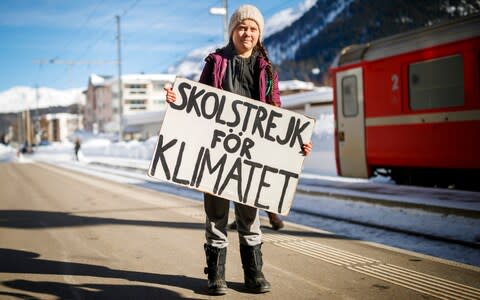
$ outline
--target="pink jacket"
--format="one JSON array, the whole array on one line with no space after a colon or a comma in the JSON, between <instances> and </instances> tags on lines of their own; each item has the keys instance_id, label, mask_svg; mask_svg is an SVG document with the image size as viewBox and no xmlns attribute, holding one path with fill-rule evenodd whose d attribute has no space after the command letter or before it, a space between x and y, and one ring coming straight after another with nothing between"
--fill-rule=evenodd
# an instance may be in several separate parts
<instances>
[{"instance_id":1,"label":"pink jacket","mask_svg":"<svg viewBox=\"0 0 480 300\"><path fill-rule=\"evenodd\" d=\"M210 54L205 60L206 62L199 81L202 83L207 84L216 88L222 89L222 84L227 66L228 58L222 55L222 53L218 51ZM256 99L266 103L280 107L281 105L280 94L278 84L278 76L277 72L274 72L270 90L267 95L266 68L268 64L266 60L262 57L258 55L257 59L260 70L259 75L259 86L260 94Z\"/></svg>"}]
</instances>

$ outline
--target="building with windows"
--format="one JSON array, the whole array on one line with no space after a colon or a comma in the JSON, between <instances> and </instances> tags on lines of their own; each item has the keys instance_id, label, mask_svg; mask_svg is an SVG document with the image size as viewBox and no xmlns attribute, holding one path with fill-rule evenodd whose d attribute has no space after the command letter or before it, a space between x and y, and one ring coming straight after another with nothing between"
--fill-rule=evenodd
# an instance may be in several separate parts
<instances>
[{"instance_id":1,"label":"building with windows","mask_svg":"<svg viewBox=\"0 0 480 300\"><path fill-rule=\"evenodd\" d=\"M144 113L150 121L152 115L156 115L162 117L165 109L165 95L164 86L168 83L173 83L175 79L175 75L167 74L131 74L123 75L121 79L121 95L119 91L119 82L117 77L101 76L92 74L89 79L88 88L86 92L87 100L87 104L85 108L85 126L86 130L96 133L118 133L120 126L119 112L122 111L122 130L126 139L135 138L147 138L151 136L152 128L161 124L161 119L156 120L153 124L149 124L147 129L136 121L131 124L132 120L141 120ZM122 106L120 111L120 94L122 97Z\"/></svg>"},{"instance_id":2,"label":"building with windows","mask_svg":"<svg viewBox=\"0 0 480 300\"><path fill-rule=\"evenodd\" d=\"M132 114L144 111L160 111L165 110L165 96L164 85L168 83L173 83L175 79L175 75L167 74L130 74L122 76L122 82L123 114L125 115ZM113 93L113 101L118 103L118 78L113 78L107 81Z\"/></svg>"},{"instance_id":3,"label":"building with windows","mask_svg":"<svg viewBox=\"0 0 480 300\"><path fill-rule=\"evenodd\" d=\"M107 82L112 76L104 76L93 74L89 77L87 90L83 91L86 96L86 102L84 110L84 126L85 130L95 133L108 131L110 129L107 125L112 122L116 113L114 110L112 100L112 93L109 85Z\"/></svg>"},{"instance_id":4,"label":"building with windows","mask_svg":"<svg viewBox=\"0 0 480 300\"><path fill-rule=\"evenodd\" d=\"M82 121L82 117L76 114L64 113L52 113L43 115L39 121L41 137L39 135L37 143L41 141L56 142L65 142L71 140L71 136L79 129L78 124Z\"/></svg>"}]
</instances>

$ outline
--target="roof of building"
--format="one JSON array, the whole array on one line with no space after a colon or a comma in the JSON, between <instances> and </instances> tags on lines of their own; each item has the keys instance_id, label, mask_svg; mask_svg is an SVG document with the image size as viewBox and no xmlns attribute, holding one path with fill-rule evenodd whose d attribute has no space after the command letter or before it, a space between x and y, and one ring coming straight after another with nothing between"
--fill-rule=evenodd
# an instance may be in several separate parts
<instances>
[{"instance_id":1,"label":"roof of building","mask_svg":"<svg viewBox=\"0 0 480 300\"><path fill-rule=\"evenodd\" d=\"M288 80L284 81L279 81L279 90L282 92L290 90L313 90L315 87L313 82L308 82L297 80Z\"/></svg>"},{"instance_id":2,"label":"roof of building","mask_svg":"<svg viewBox=\"0 0 480 300\"><path fill-rule=\"evenodd\" d=\"M138 112L130 114L125 114L123 117L124 125L126 126L130 126L143 124L154 123L158 123L162 121L164 117L165 111L166 110L162 110L158 111L150 111Z\"/></svg>"},{"instance_id":3,"label":"roof of building","mask_svg":"<svg viewBox=\"0 0 480 300\"><path fill-rule=\"evenodd\" d=\"M108 75L103 75L91 74L89 78L89 83L93 85L94 86L103 86L105 85L105 81L113 77Z\"/></svg>"}]
</instances>

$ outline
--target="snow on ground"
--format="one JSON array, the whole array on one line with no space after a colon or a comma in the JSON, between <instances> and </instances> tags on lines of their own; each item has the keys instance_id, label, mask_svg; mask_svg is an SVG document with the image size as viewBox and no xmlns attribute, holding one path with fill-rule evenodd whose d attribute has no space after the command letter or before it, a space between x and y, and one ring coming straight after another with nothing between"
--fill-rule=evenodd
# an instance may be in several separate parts
<instances>
[{"instance_id":1,"label":"snow on ground","mask_svg":"<svg viewBox=\"0 0 480 300\"><path fill-rule=\"evenodd\" d=\"M16 150L8 146L1 144L0 145L0 162L6 162L13 161L15 158L16 154Z\"/></svg>"}]
</instances>

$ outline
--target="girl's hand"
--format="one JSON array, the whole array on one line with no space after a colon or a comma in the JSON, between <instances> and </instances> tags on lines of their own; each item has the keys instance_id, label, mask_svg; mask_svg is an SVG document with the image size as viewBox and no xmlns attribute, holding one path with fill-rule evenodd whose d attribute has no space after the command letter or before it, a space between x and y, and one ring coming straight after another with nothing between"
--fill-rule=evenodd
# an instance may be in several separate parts
<instances>
[{"instance_id":1,"label":"girl's hand","mask_svg":"<svg viewBox=\"0 0 480 300\"><path fill-rule=\"evenodd\" d=\"M311 141L305 144L303 144L302 148L304 156L305 156L309 155L312 150L312 148L313 146Z\"/></svg>"},{"instance_id":2,"label":"girl's hand","mask_svg":"<svg viewBox=\"0 0 480 300\"><path fill-rule=\"evenodd\" d=\"M166 93L166 102L170 104L176 101L176 95L174 91L173 93L172 86L170 83L168 83L164 85L164 89Z\"/></svg>"}]
</instances>

